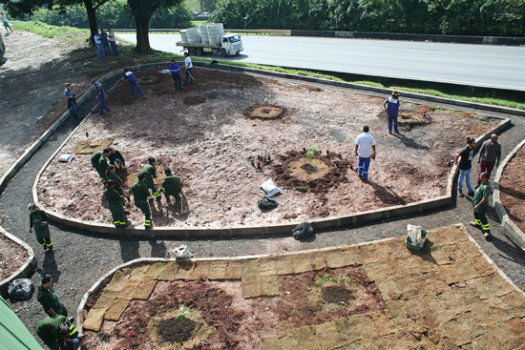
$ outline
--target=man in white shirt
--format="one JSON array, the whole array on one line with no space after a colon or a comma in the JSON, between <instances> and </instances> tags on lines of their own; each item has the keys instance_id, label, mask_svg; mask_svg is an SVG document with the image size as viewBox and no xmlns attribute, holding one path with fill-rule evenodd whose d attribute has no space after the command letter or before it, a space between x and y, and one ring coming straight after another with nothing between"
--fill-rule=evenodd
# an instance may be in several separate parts
<instances>
[{"instance_id":1,"label":"man in white shirt","mask_svg":"<svg viewBox=\"0 0 525 350\"><path fill-rule=\"evenodd\" d=\"M184 84L187 84L189 79L190 79L190 83L194 81L195 79L192 72L193 66L191 58L189 55L189 53L185 52L184 54L185 58L184 62L185 62L186 73L185 74L185 80Z\"/></svg>"},{"instance_id":2,"label":"man in white shirt","mask_svg":"<svg viewBox=\"0 0 525 350\"><path fill-rule=\"evenodd\" d=\"M363 128L363 133L358 136L355 141L355 155L358 156L358 175L361 180L366 181L368 177L368 172L371 158L375 160L376 154L376 144L374 138L369 133L369 128L366 124Z\"/></svg>"},{"instance_id":3,"label":"man in white shirt","mask_svg":"<svg viewBox=\"0 0 525 350\"><path fill-rule=\"evenodd\" d=\"M100 36L98 31L97 31L94 36L94 40L97 50L98 57L103 57L104 55L104 53L102 45L102 41L101 36Z\"/></svg>"}]
</instances>

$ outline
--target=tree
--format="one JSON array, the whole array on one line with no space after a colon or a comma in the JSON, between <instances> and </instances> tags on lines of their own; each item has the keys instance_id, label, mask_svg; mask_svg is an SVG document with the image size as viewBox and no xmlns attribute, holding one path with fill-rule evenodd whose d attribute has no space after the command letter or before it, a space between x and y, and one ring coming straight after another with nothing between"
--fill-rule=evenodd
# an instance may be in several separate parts
<instances>
[{"instance_id":1,"label":"tree","mask_svg":"<svg viewBox=\"0 0 525 350\"><path fill-rule=\"evenodd\" d=\"M168 8L179 5L184 0L128 0L128 4L130 8L136 23L136 35L137 41L135 50L143 53L151 51L151 47L149 41L149 26L151 18L157 9Z\"/></svg>"}]
</instances>

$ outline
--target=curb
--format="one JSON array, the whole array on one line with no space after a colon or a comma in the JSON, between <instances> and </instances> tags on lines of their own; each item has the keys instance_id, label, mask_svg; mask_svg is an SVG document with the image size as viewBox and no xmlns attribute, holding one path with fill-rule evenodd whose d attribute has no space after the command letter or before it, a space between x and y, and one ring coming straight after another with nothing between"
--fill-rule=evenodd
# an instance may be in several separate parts
<instances>
[{"instance_id":1,"label":"curb","mask_svg":"<svg viewBox=\"0 0 525 350\"><path fill-rule=\"evenodd\" d=\"M76 320L76 327L81 335L83 331L84 313L85 304L91 295L99 291L104 288L118 270L151 263L177 261L173 258L138 258L116 266L113 268L96 281L93 285L84 295L77 309ZM495 263L482 249L481 247L470 234L462 223L459 223L438 228L441 229L448 227L459 227L467 237L476 247L484 258L495 268L499 275L519 293L525 298L525 292L520 289ZM322 248L303 250L292 252L286 252L278 255L281 256L291 256L299 254L308 254L335 250L339 250L342 248L357 247L395 240L401 236L396 236L387 238L349 245ZM197 258L191 259L192 262L211 261L228 261L251 260L274 256L271 254L259 254L261 255L242 256L238 256L231 258L227 257L207 258Z\"/></svg>"},{"instance_id":2,"label":"curb","mask_svg":"<svg viewBox=\"0 0 525 350\"><path fill-rule=\"evenodd\" d=\"M4 228L0 226L0 234L4 235L9 239L23 247L27 251L29 256L25 263L15 272L5 279L0 281L0 294L6 298L7 298L7 289L10 283L15 279L25 277L31 274L37 265L36 259L32 248L28 244L7 232Z\"/></svg>"},{"instance_id":3,"label":"curb","mask_svg":"<svg viewBox=\"0 0 525 350\"><path fill-rule=\"evenodd\" d=\"M509 153L497 170L494 182L493 203L496 213L507 236L525 252L525 234L510 218L500 198L499 183L507 164L523 146L525 148L525 138Z\"/></svg>"},{"instance_id":4,"label":"curb","mask_svg":"<svg viewBox=\"0 0 525 350\"><path fill-rule=\"evenodd\" d=\"M99 224L70 218L46 208L39 202L37 187L41 176L52 161L82 124L79 124L49 158L38 173L33 184L32 191L34 203L54 221L69 227L107 236L123 238L150 239L168 238L173 239L199 239L208 238L225 239L230 238L275 235L288 235L300 222L259 226L234 226L219 228L189 228L155 227L149 231L139 226L123 229L118 229L109 224ZM321 230L345 227L352 225L362 224L373 221L387 219L395 217L411 215L448 206L455 202L456 197L455 182L458 167L454 166L449 174L447 182L447 195L406 205L401 205L362 212L348 216L340 216L314 220L310 222L315 230ZM476 148L493 133L499 132L510 124L510 118L492 117L502 121L496 127L476 139ZM241 69L240 71L276 76L300 80L313 81L308 77L299 77L288 74L249 69ZM314 82L348 88L352 88L355 84L330 84L338 82L314 78ZM155 63L130 67L135 70L165 66L167 63ZM211 67L213 65L200 63L199 65ZM216 65L218 69L230 66ZM109 74L119 74L115 71ZM383 92L390 90L379 89Z\"/></svg>"}]
</instances>

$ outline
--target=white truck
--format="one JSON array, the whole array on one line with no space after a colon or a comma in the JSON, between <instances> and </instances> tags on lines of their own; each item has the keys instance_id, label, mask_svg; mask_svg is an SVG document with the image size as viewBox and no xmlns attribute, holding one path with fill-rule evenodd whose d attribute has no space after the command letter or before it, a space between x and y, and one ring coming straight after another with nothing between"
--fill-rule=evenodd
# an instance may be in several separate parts
<instances>
[{"instance_id":1,"label":"white truck","mask_svg":"<svg viewBox=\"0 0 525 350\"><path fill-rule=\"evenodd\" d=\"M181 31L181 41L176 42L176 46L183 47L191 55L199 56L210 53L224 57L237 55L244 50L240 35L236 34L224 34L222 24L205 24L200 26L200 28L192 28Z\"/></svg>"}]
</instances>

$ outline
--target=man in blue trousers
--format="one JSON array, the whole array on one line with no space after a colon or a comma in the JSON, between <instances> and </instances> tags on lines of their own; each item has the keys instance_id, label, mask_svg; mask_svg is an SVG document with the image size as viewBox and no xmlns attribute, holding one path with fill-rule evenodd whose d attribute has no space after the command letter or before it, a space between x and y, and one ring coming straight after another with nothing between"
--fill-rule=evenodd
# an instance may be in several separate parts
<instances>
[{"instance_id":1,"label":"man in blue trousers","mask_svg":"<svg viewBox=\"0 0 525 350\"><path fill-rule=\"evenodd\" d=\"M128 80L128 81L130 85L132 98L136 98L134 88L136 87L138 91L144 100L146 98L143 92L137 79L133 74L133 73L126 68L125 70L124 68L124 79Z\"/></svg>"},{"instance_id":2,"label":"man in blue trousers","mask_svg":"<svg viewBox=\"0 0 525 350\"><path fill-rule=\"evenodd\" d=\"M110 111L109 106L108 108L105 104L105 100L106 94L104 89L100 82L96 81L97 80L92 80L92 84L95 86L97 94L97 99L99 103L100 109L100 115L103 115L105 110L109 113Z\"/></svg>"},{"instance_id":3,"label":"man in blue trousers","mask_svg":"<svg viewBox=\"0 0 525 350\"><path fill-rule=\"evenodd\" d=\"M376 143L373 137L369 133L369 128L366 124L363 128L363 133L358 136L355 141L355 155L358 156L358 174L360 179L364 181L368 180L368 173L370 162L370 158L375 160L376 154Z\"/></svg>"}]
</instances>

